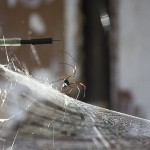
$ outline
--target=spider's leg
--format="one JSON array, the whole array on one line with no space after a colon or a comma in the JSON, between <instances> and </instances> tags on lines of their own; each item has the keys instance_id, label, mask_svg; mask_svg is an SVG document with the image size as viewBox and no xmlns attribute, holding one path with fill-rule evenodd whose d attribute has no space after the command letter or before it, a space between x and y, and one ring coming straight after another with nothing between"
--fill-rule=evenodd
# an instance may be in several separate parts
<instances>
[{"instance_id":1,"label":"spider's leg","mask_svg":"<svg viewBox=\"0 0 150 150\"><path fill-rule=\"evenodd\" d=\"M84 89L84 94L82 100L84 99L85 95L86 87L83 83L79 82L79 83Z\"/></svg>"},{"instance_id":2,"label":"spider's leg","mask_svg":"<svg viewBox=\"0 0 150 150\"><path fill-rule=\"evenodd\" d=\"M72 75L71 73L70 77L74 77L76 73L76 64L75 62L74 66L67 63L58 63L61 65L67 65L71 67L72 67Z\"/></svg>"},{"instance_id":3,"label":"spider's leg","mask_svg":"<svg viewBox=\"0 0 150 150\"><path fill-rule=\"evenodd\" d=\"M51 82L50 84L58 82L65 79L66 77L67 76L63 76L61 77L55 81Z\"/></svg>"},{"instance_id":4,"label":"spider's leg","mask_svg":"<svg viewBox=\"0 0 150 150\"><path fill-rule=\"evenodd\" d=\"M75 62L72 72L73 73L72 77L74 77L76 73L76 64Z\"/></svg>"},{"instance_id":5,"label":"spider's leg","mask_svg":"<svg viewBox=\"0 0 150 150\"><path fill-rule=\"evenodd\" d=\"M69 91L69 92L66 93L69 94L72 92L73 88L72 87Z\"/></svg>"},{"instance_id":6,"label":"spider's leg","mask_svg":"<svg viewBox=\"0 0 150 150\"><path fill-rule=\"evenodd\" d=\"M78 83L74 82L69 84L71 85L75 85L78 90L78 93L76 98L77 100L80 94L80 89L78 85Z\"/></svg>"},{"instance_id":7,"label":"spider's leg","mask_svg":"<svg viewBox=\"0 0 150 150\"><path fill-rule=\"evenodd\" d=\"M78 93L76 99L78 99L80 93L80 89L77 84L76 86L78 90Z\"/></svg>"},{"instance_id":8,"label":"spider's leg","mask_svg":"<svg viewBox=\"0 0 150 150\"><path fill-rule=\"evenodd\" d=\"M67 63L58 63L61 64L65 64L72 67L72 73L71 77L74 77L76 73L76 67L77 69L76 65L76 61L73 56L66 51L62 52L65 53L69 56L71 57L74 62L74 65L71 65Z\"/></svg>"},{"instance_id":9,"label":"spider's leg","mask_svg":"<svg viewBox=\"0 0 150 150\"><path fill-rule=\"evenodd\" d=\"M71 77L72 77L72 75L68 75L70 76L66 77L66 81L67 80Z\"/></svg>"},{"instance_id":10,"label":"spider's leg","mask_svg":"<svg viewBox=\"0 0 150 150\"><path fill-rule=\"evenodd\" d=\"M62 84L60 91L61 93L63 89L63 85Z\"/></svg>"}]
</instances>

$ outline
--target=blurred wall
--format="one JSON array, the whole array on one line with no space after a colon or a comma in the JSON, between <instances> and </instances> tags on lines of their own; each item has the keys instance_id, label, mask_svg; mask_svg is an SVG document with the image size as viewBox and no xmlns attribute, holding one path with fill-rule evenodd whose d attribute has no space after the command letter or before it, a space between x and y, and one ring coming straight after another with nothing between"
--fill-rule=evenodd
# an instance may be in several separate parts
<instances>
[{"instance_id":1,"label":"blurred wall","mask_svg":"<svg viewBox=\"0 0 150 150\"><path fill-rule=\"evenodd\" d=\"M64 21L63 17L64 13L63 6L63 1L59 0L39 0L35 1L25 0L2 0L0 6L0 37L4 36L6 38L10 38L19 37L23 39L34 38L47 37L51 37L54 39L62 40L62 34L64 25ZM56 52L60 51L61 48L62 50L62 46L60 42L54 42L53 44L49 45L39 45L35 47L37 51L39 58L41 62L40 67L37 63L32 53L30 45L19 47L12 47L8 48L8 53L10 58L14 58L14 53L19 60L19 61L24 62L31 73L34 68L38 68L43 67L45 68L51 66L53 61L54 61L54 54L56 57ZM1 49L0 54L1 56L0 63L5 63L7 62L5 54L5 50Z\"/></svg>"},{"instance_id":2,"label":"blurred wall","mask_svg":"<svg viewBox=\"0 0 150 150\"><path fill-rule=\"evenodd\" d=\"M120 0L118 10L118 32L119 30L118 39L118 46L117 55L118 59L117 66L118 67L117 72L117 80L119 97L122 102L123 107L127 107L128 110L127 113L138 115L144 117L150 119L150 110L149 112L150 104L150 49L150 29L149 31L150 23L150 11L149 7L150 5L150 1L148 0Z\"/></svg>"}]
</instances>

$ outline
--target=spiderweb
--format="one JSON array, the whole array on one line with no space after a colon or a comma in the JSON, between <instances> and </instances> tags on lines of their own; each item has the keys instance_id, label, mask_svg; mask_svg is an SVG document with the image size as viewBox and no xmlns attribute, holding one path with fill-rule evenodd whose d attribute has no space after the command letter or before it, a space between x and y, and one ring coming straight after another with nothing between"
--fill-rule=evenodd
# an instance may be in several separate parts
<instances>
[{"instance_id":1,"label":"spiderweb","mask_svg":"<svg viewBox=\"0 0 150 150\"><path fill-rule=\"evenodd\" d=\"M94 150L98 149L102 150L109 149L150 149L150 121L143 119L123 114L102 108L90 105L74 99L53 88L51 84L47 84L47 82L41 82L34 79L29 73L26 67L26 65L19 61L15 55L10 58L7 51L7 47L4 48L7 60L7 64L0 65L0 75L1 79L0 90L0 108L1 113L0 124L0 149L5 150L24 150L29 149L34 150L64 150L68 149L75 150L79 149L86 150ZM36 56L36 60L40 63L40 61L35 49L32 47L33 52Z\"/></svg>"}]
</instances>

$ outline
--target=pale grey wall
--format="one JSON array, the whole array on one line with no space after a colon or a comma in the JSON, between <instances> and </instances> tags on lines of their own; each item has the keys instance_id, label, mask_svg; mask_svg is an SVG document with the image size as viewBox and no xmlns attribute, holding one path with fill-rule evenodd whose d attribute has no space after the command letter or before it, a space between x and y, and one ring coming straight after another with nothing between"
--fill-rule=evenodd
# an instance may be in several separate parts
<instances>
[{"instance_id":1,"label":"pale grey wall","mask_svg":"<svg viewBox=\"0 0 150 150\"><path fill-rule=\"evenodd\" d=\"M122 0L120 1L119 12L119 38L118 44L119 42L118 49L118 71L117 73L119 78L118 82L119 86L119 89L125 90L129 90L130 91L132 95L134 100L134 104L140 106L141 112L144 116L146 118L150 119L150 0Z\"/></svg>"}]
</instances>

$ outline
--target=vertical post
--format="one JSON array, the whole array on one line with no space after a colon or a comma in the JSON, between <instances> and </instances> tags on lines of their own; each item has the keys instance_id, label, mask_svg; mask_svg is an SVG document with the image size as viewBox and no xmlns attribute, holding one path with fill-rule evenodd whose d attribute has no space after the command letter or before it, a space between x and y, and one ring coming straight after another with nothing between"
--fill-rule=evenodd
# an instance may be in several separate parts
<instances>
[{"instance_id":1,"label":"vertical post","mask_svg":"<svg viewBox=\"0 0 150 150\"><path fill-rule=\"evenodd\" d=\"M105 31L100 18L101 12L103 9L107 9L107 7L106 3L102 0L98 0L88 1L84 0L83 3L83 8L85 16L84 37L84 51L86 60L85 63L85 72L87 87L87 91L86 93L87 99L86 99L89 103L91 98L92 99L91 103L95 103L101 105L101 102L105 106L109 108L110 108L110 68L109 57L108 36L108 32Z\"/></svg>"}]
</instances>

